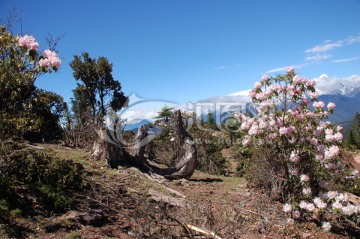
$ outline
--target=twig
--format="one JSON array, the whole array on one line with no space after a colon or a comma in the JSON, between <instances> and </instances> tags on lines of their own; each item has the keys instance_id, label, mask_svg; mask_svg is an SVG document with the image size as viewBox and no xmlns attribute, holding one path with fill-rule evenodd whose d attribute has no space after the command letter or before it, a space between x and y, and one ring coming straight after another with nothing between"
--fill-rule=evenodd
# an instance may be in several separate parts
<instances>
[{"instance_id":1,"label":"twig","mask_svg":"<svg viewBox=\"0 0 360 239\"><path fill-rule=\"evenodd\" d=\"M189 224L185 224L189 229L193 230L208 236L211 236L216 239L222 239L222 238L215 234L217 233L210 231L209 230L200 228Z\"/></svg>"},{"instance_id":2,"label":"twig","mask_svg":"<svg viewBox=\"0 0 360 239\"><path fill-rule=\"evenodd\" d=\"M269 220L263 215L253 211L247 209L241 208L237 208L237 209L245 211L259 216L265 219L266 222L269 222Z\"/></svg>"}]
</instances>

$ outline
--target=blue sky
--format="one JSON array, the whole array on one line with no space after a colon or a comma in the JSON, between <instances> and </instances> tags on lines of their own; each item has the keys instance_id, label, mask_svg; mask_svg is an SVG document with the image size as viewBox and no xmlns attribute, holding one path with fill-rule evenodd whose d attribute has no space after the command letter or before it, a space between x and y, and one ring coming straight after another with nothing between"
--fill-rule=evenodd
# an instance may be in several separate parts
<instances>
[{"instance_id":1,"label":"blue sky","mask_svg":"<svg viewBox=\"0 0 360 239\"><path fill-rule=\"evenodd\" d=\"M299 74L312 78L324 74L335 77L343 77L360 74L360 0L354 0L198 0L111 0L95 1L66 0L58 1L0 0L0 18L4 19L12 9L16 8L22 20L24 32L34 35L42 47L46 47L44 38L50 33L54 36L65 35L57 47L63 63L59 72L39 78L36 84L40 87L61 94L68 102L76 85L69 63L74 56L86 51L93 57L106 56L113 64L113 77L121 82L125 94L137 93L141 98L170 101L182 104L215 96L220 96L251 88L256 81L265 73L275 74L275 70L290 65L297 66Z\"/></svg>"}]
</instances>

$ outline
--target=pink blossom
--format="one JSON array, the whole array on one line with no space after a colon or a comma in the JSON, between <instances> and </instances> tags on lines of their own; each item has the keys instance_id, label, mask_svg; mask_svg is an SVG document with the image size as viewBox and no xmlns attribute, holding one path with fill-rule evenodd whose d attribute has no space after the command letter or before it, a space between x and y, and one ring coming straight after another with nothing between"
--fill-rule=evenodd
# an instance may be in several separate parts
<instances>
[{"instance_id":1,"label":"pink blossom","mask_svg":"<svg viewBox=\"0 0 360 239\"><path fill-rule=\"evenodd\" d=\"M315 158L320 161L322 161L324 159L324 155L322 154L316 154Z\"/></svg>"},{"instance_id":2,"label":"pink blossom","mask_svg":"<svg viewBox=\"0 0 360 239\"><path fill-rule=\"evenodd\" d=\"M295 219L299 219L301 217L301 213L297 210L293 212L293 218Z\"/></svg>"},{"instance_id":3,"label":"pink blossom","mask_svg":"<svg viewBox=\"0 0 360 239\"><path fill-rule=\"evenodd\" d=\"M331 191L327 192L326 196L327 194L327 198L332 199L336 198L339 194L337 191Z\"/></svg>"},{"instance_id":4,"label":"pink blossom","mask_svg":"<svg viewBox=\"0 0 360 239\"><path fill-rule=\"evenodd\" d=\"M341 126L337 126L337 131L342 131L343 127Z\"/></svg>"},{"instance_id":5,"label":"pink blossom","mask_svg":"<svg viewBox=\"0 0 360 239\"><path fill-rule=\"evenodd\" d=\"M290 73L294 73L295 69L293 66L289 66L287 69L287 72Z\"/></svg>"},{"instance_id":6,"label":"pink blossom","mask_svg":"<svg viewBox=\"0 0 360 239\"><path fill-rule=\"evenodd\" d=\"M293 128L289 127L282 127L279 129L279 133L282 135L291 135L293 131Z\"/></svg>"},{"instance_id":7,"label":"pink blossom","mask_svg":"<svg viewBox=\"0 0 360 239\"><path fill-rule=\"evenodd\" d=\"M262 76L261 80L264 82L266 82L270 80L270 77L269 76L265 74L265 75Z\"/></svg>"},{"instance_id":8,"label":"pink blossom","mask_svg":"<svg viewBox=\"0 0 360 239\"><path fill-rule=\"evenodd\" d=\"M325 103L321 101L317 101L319 102L314 102L313 105L314 108L323 108L325 105Z\"/></svg>"},{"instance_id":9,"label":"pink blossom","mask_svg":"<svg viewBox=\"0 0 360 239\"><path fill-rule=\"evenodd\" d=\"M292 211L292 205L287 203L285 205L284 203L283 210L286 214L287 213Z\"/></svg>"},{"instance_id":10,"label":"pink blossom","mask_svg":"<svg viewBox=\"0 0 360 239\"><path fill-rule=\"evenodd\" d=\"M310 195L312 191L311 188L305 188L302 190L303 194L308 195Z\"/></svg>"},{"instance_id":11,"label":"pink blossom","mask_svg":"<svg viewBox=\"0 0 360 239\"><path fill-rule=\"evenodd\" d=\"M332 170L333 170L337 169L337 165L333 163L329 163L324 165L325 167L326 168Z\"/></svg>"},{"instance_id":12,"label":"pink blossom","mask_svg":"<svg viewBox=\"0 0 360 239\"><path fill-rule=\"evenodd\" d=\"M300 180L303 182L308 182L310 178L309 177L308 175L303 174L301 175L300 176Z\"/></svg>"},{"instance_id":13,"label":"pink blossom","mask_svg":"<svg viewBox=\"0 0 360 239\"><path fill-rule=\"evenodd\" d=\"M61 61L56 52L54 52L50 50L44 50L43 54L42 54L44 58L40 59L39 64L42 67L59 67L61 65Z\"/></svg>"},{"instance_id":14,"label":"pink blossom","mask_svg":"<svg viewBox=\"0 0 360 239\"><path fill-rule=\"evenodd\" d=\"M325 150L324 157L325 155L325 159L331 159L335 157L339 154L340 150L338 146L334 145Z\"/></svg>"},{"instance_id":15,"label":"pink blossom","mask_svg":"<svg viewBox=\"0 0 360 239\"><path fill-rule=\"evenodd\" d=\"M291 162L298 162L300 158L298 154L298 152L294 151L292 151L290 155L289 160Z\"/></svg>"},{"instance_id":16,"label":"pink blossom","mask_svg":"<svg viewBox=\"0 0 360 239\"><path fill-rule=\"evenodd\" d=\"M343 137L342 133L339 132L337 133L332 137L338 142L341 143L343 139Z\"/></svg>"},{"instance_id":17,"label":"pink blossom","mask_svg":"<svg viewBox=\"0 0 360 239\"><path fill-rule=\"evenodd\" d=\"M329 222L324 221L322 224L322 229L325 231L330 231L332 226L331 225Z\"/></svg>"},{"instance_id":18,"label":"pink blossom","mask_svg":"<svg viewBox=\"0 0 360 239\"><path fill-rule=\"evenodd\" d=\"M24 36L19 38L18 42L19 46L24 46L28 49L26 50L33 50L37 51L39 47L39 45L36 41L34 37L30 35L24 35Z\"/></svg>"},{"instance_id":19,"label":"pink blossom","mask_svg":"<svg viewBox=\"0 0 360 239\"><path fill-rule=\"evenodd\" d=\"M309 80L305 83L309 86L312 87L316 85L316 82L313 80Z\"/></svg>"},{"instance_id":20,"label":"pink blossom","mask_svg":"<svg viewBox=\"0 0 360 239\"><path fill-rule=\"evenodd\" d=\"M318 144L318 140L315 138L313 138L310 140L310 144L316 146Z\"/></svg>"},{"instance_id":21,"label":"pink blossom","mask_svg":"<svg viewBox=\"0 0 360 239\"><path fill-rule=\"evenodd\" d=\"M255 82L254 87L256 89L261 89L262 85L260 82Z\"/></svg>"},{"instance_id":22,"label":"pink blossom","mask_svg":"<svg viewBox=\"0 0 360 239\"><path fill-rule=\"evenodd\" d=\"M311 99L317 99L317 93L315 92L311 92L310 95Z\"/></svg>"},{"instance_id":23,"label":"pink blossom","mask_svg":"<svg viewBox=\"0 0 360 239\"><path fill-rule=\"evenodd\" d=\"M295 75L292 80L294 80L292 81L296 84L301 84L303 82L303 78L297 75Z\"/></svg>"},{"instance_id":24,"label":"pink blossom","mask_svg":"<svg viewBox=\"0 0 360 239\"><path fill-rule=\"evenodd\" d=\"M355 205L350 204L346 205L348 206L342 207L342 213L345 215L350 216L357 212L357 209Z\"/></svg>"},{"instance_id":25,"label":"pink blossom","mask_svg":"<svg viewBox=\"0 0 360 239\"><path fill-rule=\"evenodd\" d=\"M276 138L278 136L274 133L270 133L268 136L269 139L272 140Z\"/></svg>"},{"instance_id":26,"label":"pink blossom","mask_svg":"<svg viewBox=\"0 0 360 239\"><path fill-rule=\"evenodd\" d=\"M257 94L253 91L251 91L250 90L249 95L250 98L254 98L256 95Z\"/></svg>"},{"instance_id":27,"label":"pink blossom","mask_svg":"<svg viewBox=\"0 0 360 239\"><path fill-rule=\"evenodd\" d=\"M316 208L315 207L313 203L308 203L304 201L301 201L299 205L300 208L303 209L310 211L312 211Z\"/></svg>"},{"instance_id":28,"label":"pink blossom","mask_svg":"<svg viewBox=\"0 0 360 239\"><path fill-rule=\"evenodd\" d=\"M279 86L275 84L271 84L268 89L272 90L273 91L277 91L279 88Z\"/></svg>"},{"instance_id":29,"label":"pink blossom","mask_svg":"<svg viewBox=\"0 0 360 239\"><path fill-rule=\"evenodd\" d=\"M247 134L246 137L245 135L242 141L242 145L244 146L247 146L250 142L250 138Z\"/></svg>"},{"instance_id":30,"label":"pink blossom","mask_svg":"<svg viewBox=\"0 0 360 239\"><path fill-rule=\"evenodd\" d=\"M330 102L329 102L327 106L328 110L333 110L337 107L336 106L334 103Z\"/></svg>"},{"instance_id":31,"label":"pink blossom","mask_svg":"<svg viewBox=\"0 0 360 239\"><path fill-rule=\"evenodd\" d=\"M315 197L313 201L316 206L320 209L325 209L327 207L327 203L323 202L319 197Z\"/></svg>"},{"instance_id":32,"label":"pink blossom","mask_svg":"<svg viewBox=\"0 0 360 239\"><path fill-rule=\"evenodd\" d=\"M253 124L248 132L249 135L256 135L259 131L259 126L257 124Z\"/></svg>"},{"instance_id":33,"label":"pink blossom","mask_svg":"<svg viewBox=\"0 0 360 239\"><path fill-rule=\"evenodd\" d=\"M257 93L256 96L257 99L260 100L264 100L265 98L265 94L263 93Z\"/></svg>"}]
</instances>

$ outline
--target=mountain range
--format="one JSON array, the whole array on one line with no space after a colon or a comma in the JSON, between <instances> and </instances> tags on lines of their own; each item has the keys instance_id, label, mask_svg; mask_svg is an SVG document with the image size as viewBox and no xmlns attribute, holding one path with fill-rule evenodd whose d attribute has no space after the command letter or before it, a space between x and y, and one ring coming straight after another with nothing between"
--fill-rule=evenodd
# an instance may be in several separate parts
<instances>
[{"instance_id":1,"label":"mountain range","mask_svg":"<svg viewBox=\"0 0 360 239\"><path fill-rule=\"evenodd\" d=\"M316 84L315 88L318 95L318 99L325 102L325 104L332 102L336 104L335 113L329 117L331 122L347 126L353 119L355 114L360 111L360 76L355 75L341 78L335 77L329 77L323 74L317 78L314 78ZM198 103L243 103L248 105L252 102L248 95L250 90L243 90L228 95L208 98L197 102ZM143 120L141 121L132 123L127 126L127 130L130 130L149 122L148 120Z\"/></svg>"}]
</instances>

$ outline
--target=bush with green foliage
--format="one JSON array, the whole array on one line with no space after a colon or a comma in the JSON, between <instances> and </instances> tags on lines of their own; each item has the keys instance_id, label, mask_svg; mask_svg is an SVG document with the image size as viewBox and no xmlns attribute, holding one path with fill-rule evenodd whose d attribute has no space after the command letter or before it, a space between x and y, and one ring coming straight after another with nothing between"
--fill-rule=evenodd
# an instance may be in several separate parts
<instances>
[{"instance_id":1,"label":"bush with green foliage","mask_svg":"<svg viewBox=\"0 0 360 239\"><path fill-rule=\"evenodd\" d=\"M69 160L56 158L45 153L37 151L18 143L8 142L0 142L0 201L1 221L8 221L12 216L21 212L25 213L31 211L38 210L38 213L55 211L59 212L69 210L74 204L74 200L71 194L71 190L81 190L84 186L84 169L82 165Z\"/></svg>"},{"instance_id":2,"label":"bush with green foliage","mask_svg":"<svg viewBox=\"0 0 360 239\"><path fill-rule=\"evenodd\" d=\"M59 122L59 114L61 114L61 110L59 106L64 104L61 97L53 93L40 90L35 86L35 81L41 74L53 72L57 70L61 63L56 53L51 50L45 50L41 53L38 52L39 45L36 41L34 37L28 35L20 36L14 35L8 31L4 26L0 26L0 96L0 139L21 138L28 132L40 132L41 130L54 133L60 129Z\"/></svg>"}]
</instances>

